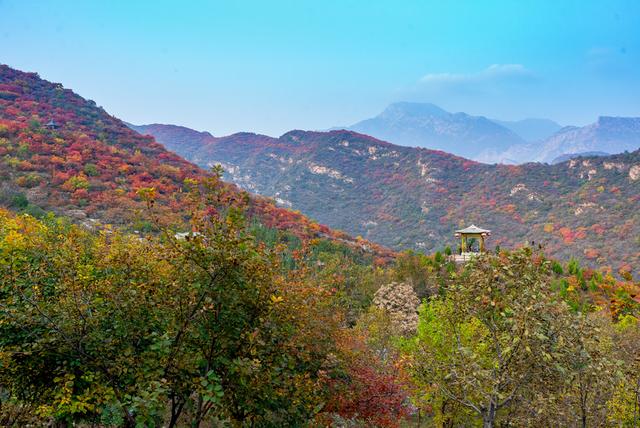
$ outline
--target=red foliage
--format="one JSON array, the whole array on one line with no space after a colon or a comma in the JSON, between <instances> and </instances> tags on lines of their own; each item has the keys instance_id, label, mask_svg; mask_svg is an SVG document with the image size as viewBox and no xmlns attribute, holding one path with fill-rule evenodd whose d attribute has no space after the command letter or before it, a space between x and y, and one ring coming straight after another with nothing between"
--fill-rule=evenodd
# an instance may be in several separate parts
<instances>
[{"instance_id":1,"label":"red foliage","mask_svg":"<svg viewBox=\"0 0 640 428\"><path fill-rule=\"evenodd\" d=\"M564 243L569 244L573 242L574 240L574 234L572 230L566 227L561 227L558 232L561 235L564 242Z\"/></svg>"},{"instance_id":2,"label":"red foliage","mask_svg":"<svg viewBox=\"0 0 640 428\"><path fill-rule=\"evenodd\" d=\"M586 258L589 259L595 259L599 257L600 253L597 249L589 248L587 249L585 249L584 253Z\"/></svg>"},{"instance_id":3,"label":"red foliage","mask_svg":"<svg viewBox=\"0 0 640 428\"><path fill-rule=\"evenodd\" d=\"M326 379L331 392L330 399L325 408L326 412L338 414L345 418L355 418L366 421L368 426L392 427L399 427L400 423L408 414L408 409L406 405L407 393L402 383L399 369L391 363L391 358L384 361L368 348L363 338L356 335L350 335L339 342L344 352L344 375Z\"/></svg>"},{"instance_id":4,"label":"red foliage","mask_svg":"<svg viewBox=\"0 0 640 428\"><path fill-rule=\"evenodd\" d=\"M587 235L586 230L585 228L578 228L576 231L575 235L575 239L585 239Z\"/></svg>"},{"instance_id":5,"label":"red foliage","mask_svg":"<svg viewBox=\"0 0 640 428\"><path fill-rule=\"evenodd\" d=\"M476 162L465 160L462 164L462 168L466 171L467 171L472 167L477 164Z\"/></svg>"},{"instance_id":6,"label":"red foliage","mask_svg":"<svg viewBox=\"0 0 640 428\"><path fill-rule=\"evenodd\" d=\"M597 223L591 226L591 231L596 234L599 235L600 235L604 234L605 230L603 226Z\"/></svg>"}]
</instances>

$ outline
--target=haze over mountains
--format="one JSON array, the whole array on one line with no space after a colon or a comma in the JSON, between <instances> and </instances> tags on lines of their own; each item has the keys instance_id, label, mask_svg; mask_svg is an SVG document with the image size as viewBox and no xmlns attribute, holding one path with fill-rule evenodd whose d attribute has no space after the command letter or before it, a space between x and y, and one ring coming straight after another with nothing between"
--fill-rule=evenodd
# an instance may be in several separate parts
<instances>
[{"instance_id":1,"label":"haze over mountains","mask_svg":"<svg viewBox=\"0 0 640 428\"><path fill-rule=\"evenodd\" d=\"M492 121L509 129L526 141L530 142L542 140L550 136L561 129L563 127L550 119L529 118L517 121L506 121L495 119L491 119Z\"/></svg>"},{"instance_id":2,"label":"haze over mountains","mask_svg":"<svg viewBox=\"0 0 640 428\"><path fill-rule=\"evenodd\" d=\"M488 156L495 152L501 152L516 144L522 144L526 142L513 131L482 116L472 116L465 113L450 113L433 104L400 102L392 104L376 117L359 122L346 129L373 136L379 139L401 145L434 149L456 154L471 159L475 159Z\"/></svg>"},{"instance_id":3,"label":"haze over mountains","mask_svg":"<svg viewBox=\"0 0 640 428\"><path fill-rule=\"evenodd\" d=\"M345 129L357 131L395 144L441 150L485 163L519 164L529 162L553 162L558 156L573 155L596 151L613 154L640 148L640 118L600 117L595 123L582 127L569 126L563 127L549 119L525 119L518 121L505 121L460 113L450 113L432 104L400 102L392 104L376 117L359 122Z\"/></svg>"}]
</instances>

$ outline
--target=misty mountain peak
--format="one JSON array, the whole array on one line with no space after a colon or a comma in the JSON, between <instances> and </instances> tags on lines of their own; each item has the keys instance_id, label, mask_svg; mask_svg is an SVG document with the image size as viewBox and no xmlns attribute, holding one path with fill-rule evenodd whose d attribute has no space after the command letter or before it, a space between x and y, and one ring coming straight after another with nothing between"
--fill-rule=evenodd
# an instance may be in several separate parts
<instances>
[{"instance_id":1,"label":"misty mountain peak","mask_svg":"<svg viewBox=\"0 0 640 428\"><path fill-rule=\"evenodd\" d=\"M517 134L503 126L492 121L483 116L473 116L463 112L451 113L431 103L398 102L390 105L378 116L355 124L348 129L375 137L389 142L406 146L420 147L444 151L472 159L478 159L488 150L493 152L503 150L512 145L525 142Z\"/></svg>"},{"instance_id":2,"label":"misty mountain peak","mask_svg":"<svg viewBox=\"0 0 640 428\"><path fill-rule=\"evenodd\" d=\"M389 105L378 117L384 117L388 118L395 117L418 116L418 117L427 116L443 117L451 114L434 104L430 103L402 102L397 102Z\"/></svg>"}]
</instances>

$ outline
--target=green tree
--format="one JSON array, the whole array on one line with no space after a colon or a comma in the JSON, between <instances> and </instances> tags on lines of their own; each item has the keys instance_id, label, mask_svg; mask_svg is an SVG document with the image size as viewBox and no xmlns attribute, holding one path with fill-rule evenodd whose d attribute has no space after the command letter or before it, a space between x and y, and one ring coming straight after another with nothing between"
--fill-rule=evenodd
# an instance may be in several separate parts
<instances>
[{"instance_id":1,"label":"green tree","mask_svg":"<svg viewBox=\"0 0 640 428\"><path fill-rule=\"evenodd\" d=\"M608 410L608 420L612 425L626 427L637 427L640 423L640 323L637 318L631 315L625 315L614 325L614 338L619 357L624 363L621 369L625 376L619 379L612 396L607 404Z\"/></svg>"},{"instance_id":2,"label":"green tree","mask_svg":"<svg viewBox=\"0 0 640 428\"><path fill-rule=\"evenodd\" d=\"M525 411L514 413L514 409L542 409L562 391L564 379L573 355L571 328L574 316L565 303L554 296L549 287L549 264L545 262L534 262L529 248L508 254L502 252L500 256L483 254L467 265L448 288L444 297L434 297L421 308L418 332L415 338L405 343L404 348L410 362L409 369L414 381L420 387L420 398L426 398L435 410L436 421L442 424L469 423L470 418L485 427L493 427L499 421L521 424L531 423L540 416L535 412Z\"/></svg>"},{"instance_id":3,"label":"green tree","mask_svg":"<svg viewBox=\"0 0 640 428\"><path fill-rule=\"evenodd\" d=\"M124 424L149 423L160 418L164 407L160 397L165 389L156 363L162 356L162 333L167 328L167 318L162 309L173 293L168 287L169 267L159 256L158 247L151 242L123 235L93 234L51 218L42 223L28 216L12 217L3 214L0 219L0 296L2 308L0 327L0 353L3 363L0 368L0 384L10 397L34 406L37 414L43 418L67 422L82 420L97 422L107 409L113 409Z\"/></svg>"},{"instance_id":4,"label":"green tree","mask_svg":"<svg viewBox=\"0 0 640 428\"><path fill-rule=\"evenodd\" d=\"M195 426L222 419L235 426L267 426L300 425L311 419L322 407L324 396L319 368L334 345L333 335L341 320L339 308L334 306L331 296L305 268L283 274L278 264L277 248L271 250L250 235L243 215L246 199L229 195L217 174L200 182L189 182L191 233L180 235L151 213L151 219L161 235L141 237L108 230L92 232L50 217L41 222L27 216L0 215L0 400L33 409L44 424L51 422L133 426ZM153 189L141 191L153 213Z\"/></svg>"},{"instance_id":5,"label":"green tree","mask_svg":"<svg viewBox=\"0 0 640 428\"><path fill-rule=\"evenodd\" d=\"M442 270L445 262L444 258L430 257L421 253L417 253L412 251L406 251L397 257L394 268L394 275L396 280L400 282L406 282L412 285L419 298L424 298L437 293L438 289L441 284L438 280L440 271Z\"/></svg>"}]
</instances>

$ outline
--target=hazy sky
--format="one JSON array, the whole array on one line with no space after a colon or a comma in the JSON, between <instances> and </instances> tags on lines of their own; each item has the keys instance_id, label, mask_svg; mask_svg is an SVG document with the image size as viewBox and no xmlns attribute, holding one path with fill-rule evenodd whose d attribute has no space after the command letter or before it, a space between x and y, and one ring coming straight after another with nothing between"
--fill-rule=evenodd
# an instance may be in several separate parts
<instances>
[{"instance_id":1,"label":"hazy sky","mask_svg":"<svg viewBox=\"0 0 640 428\"><path fill-rule=\"evenodd\" d=\"M137 124L156 122L180 124L220 135L243 130L278 135L290 129L319 129L348 124L375 115L393 101L430 101L446 109L505 119L548 117L565 124L587 124L600 115L640 116L640 0L462 1L343 0L291 1L77 1L0 0L0 62L66 85L118 117Z\"/></svg>"}]
</instances>

